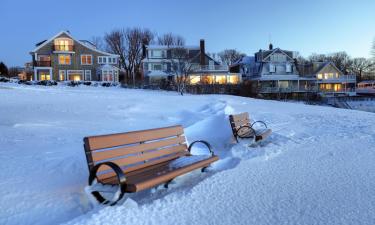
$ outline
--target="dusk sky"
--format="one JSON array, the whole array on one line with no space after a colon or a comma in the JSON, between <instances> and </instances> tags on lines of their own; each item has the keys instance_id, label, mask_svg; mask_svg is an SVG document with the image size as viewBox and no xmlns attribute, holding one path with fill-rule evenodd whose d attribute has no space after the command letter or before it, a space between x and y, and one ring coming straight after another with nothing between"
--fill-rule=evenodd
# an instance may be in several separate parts
<instances>
[{"instance_id":1,"label":"dusk sky","mask_svg":"<svg viewBox=\"0 0 375 225\"><path fill-rule=\"evenodd\" d=\"M59 1L44 0L37 1L1 0L0 7L1 32L0 37L0 61L4 61L9 66L21 66L26 62L31 60L30 51L34 49L36 43L49 38L62 30L69 30L75 38L89 40L94 36L101 36L115 28L130 27L139 27L148 28L159 34L170 32L184 36L188 45L198 45L201 38L206 39L206 49L210 52L218 52L227 48L234 48L248 55L252 55L261 48L267 48L270 37L275 47L300 52L304 57L312 53L329 53L337 51L345 51L353 57L369 57L371 45L375 35L375 0L333 0L287 1L267 0L263 1L237 0L226 1L210 0L202 0L176 1L171 0L157 1L148 0L88 1L71 0Z\"/></svg>"}]
</instances>

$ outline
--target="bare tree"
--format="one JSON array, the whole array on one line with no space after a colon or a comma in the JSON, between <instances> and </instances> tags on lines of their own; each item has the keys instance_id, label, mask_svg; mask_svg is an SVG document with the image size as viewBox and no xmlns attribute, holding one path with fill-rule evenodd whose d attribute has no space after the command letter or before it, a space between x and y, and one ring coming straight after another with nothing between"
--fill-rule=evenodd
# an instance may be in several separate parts
<instances>
[{"instance_id":1,"label":"bare tree","mask_svg":"<svg viewBox=\"0 0 375 225\"><path fill-rule=\"evenodd\" d=\"M185 41L183 37L181 36L170 33L166 33L161 36L157 37L159 46L160 45L168 46L183 46L185 45Z\"/></svg>"},{"instance_id":2,"label":"bare tree","mask_svg":"<svg viewBox=\"0 0 375 225\"><path fill-rule=\"evenodd\" d=\"M102 37L98 36L93 36L90 41L91 41L92 44L95 45L95 46L98 50L105 51L106 49L104 41Z\"/></svg>"},{"instance_id":3,"label":"bare tree","mask_svg":"<svg viewBox=\"0 0 375 225\"><path fill-rule=\"evenodd\" d=\"M234 49L226 49L226 50L219 52L218 55L220 58L222 63L223 63L229 66L244 56L246 55L242 53L241 53Z\"/></svg>"},{"instance_id":4,"label":"bare tree","mask_svg":"<svg viewBox=\"0 0 375 225\"><path fill-rule=\"evenodd\" d=\"M125 69L127 78L132 77L133 86L135 86L135 77L138 72L139 74L141 70L142 52L142 46L147 45L154 39L154 35L151 31L147 29L135 28L130 28L126 29L122 29L114 30L108 34L105 35L105 40L107 44L109 52L120 55L120 63L121 67Z\"/></svg>"},{"instance_id":5,"label":"bare tree","mask_svg":"<svg viewBox=\"0 0 375 225\"><path fill-rule=\"evenodd\" d=\"M127 45L125 39L125 33L123 29L117 29L110 32L111 33L106 33L104 39L106 43L108 51L114 54L116 54L120 56L119 61L121 69L122 68L126 70L124 71L128 71L127 54Z\"/></svg>"},{"instance_id":6,"label":"bare tree","mask_svg":"<svg viewBox=\"0 0 375 225\"><path fill-rule=\"evenodd\" d=\"M345 52L336 52L327 55L323 54L313 54L308 57L309 61L312 62L322 62L329 61L334 63L336 67L340 70L345 74L349 74L352 62L352 61L349 55Z\"/></svg>"},{"instance_id":7,"label":"bare tree","mask_svg":"<svg viewBox=\"0 0 375 225\"><path fill-rule=\"evenodd\" d=\"M184 48L186 47L180 46L182 47L176 47L171 49L172 59L168 61L170 63L172 72L175 76L175 80L177 87L177 91L182 95L183 95L186 89L186 87L190 80L190 75L193 71L193 64L189 55L188 49Z\"/></svg>"},{"instance_id":8,"label":"bare tree","mask_svg":"<svg viewBox=\"0 0 375 225\"><path fill-rule=\"evenodd\" d=\"M355 74L358 78L359 81L361 81L363 72L370 72L375 67L375 63L368 59L364 58L354 58L352 61L350 69L350 72Z\"/></svg>"},{"instance_id":9,"label":"bare tree","mask_svg":"<svg viewBox=\"0 0 375 225\"><path fill-rule=\"evenodd\" d=\"M371 53L373 57L374 61L375 59L375 38L374 38L372 46Z\"/></svg>"}]
</instances>

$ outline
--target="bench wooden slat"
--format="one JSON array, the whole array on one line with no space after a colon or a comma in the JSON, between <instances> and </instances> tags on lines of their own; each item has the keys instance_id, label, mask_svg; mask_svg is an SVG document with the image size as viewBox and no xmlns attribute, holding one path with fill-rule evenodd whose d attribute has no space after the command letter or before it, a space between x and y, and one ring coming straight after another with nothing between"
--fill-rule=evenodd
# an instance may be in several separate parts
<instances>
[{"instance_id":1,"label":"bench wooden slat","mask_svg":"<svg viewBox=\"0 0 375 225\"><path fill-rule=\"evenodd\" d=\"M177 154L164 157L165 158L158 159L134 166L122 169L126 176L127 175L130 173L134 173L133 174L137 173L138 170L152 166L157 165L164 162L169 162L167 161L173 160L179 157L184 156L189 154L189 152L178 152ZM101 172L104 172L104 174L100 174L97 176L100 181L101 181L107 178L113 177L116 175L109 167L105 166L101 167L106 169Z\"/></svg>"},{"instance_id":2,"label":"bench wooden slat","mask_svg":"<svg viewBox=\"0 0 375 225\"><path fill-rule=\"evenodd\" d=\"M126 165L130 165L142 162L156 158L164 156L171 154L175 154L181 152L187 151L187 148L186 144L182 144L184 145L180 145L169 147L162 149L144 153L145 154L139 154L132 156L128 156L130 157L116 159L110 161L112 162L120 166L120 167ZM105 169L99 168L98 172L99 172Z\"/></svg>"},{"instance_id":3,"label":"bench wooden slat","mask_svg":"<svg viewBox=\"0 0 375 225\"><path fill-rule=\"evenodd\" d=\"M122 133L107 135L87 137L84 140L88 147L88 149L92 151L107 148L120 146L130 144L144 142L168 137L177 136L183 134L183 130L182 126L172 126L170 127L160 128L147 130Z\"/></svg>"},{"instance_id":4,"label":"bench wooden slat","mask_svg":"<svg viewBox=\"0 0 375 225\"><path fill-rule=\"evenodd\" d=\"M185 137L183 136L179 136L174 138L162 139L157 141L145 143L140 144L131 146L127 146L114 149L111 149L103 151L99 151L92 152L92 158L94 162L100 161L102 160L124 156L131 154L133 154L147 151L163 147L171 146L172 145L181 144L185 143Z\"/></svg>"},{"instance_id":5,"label":"bench wooden slat","mask_svg":"<svg viewBox=\"0 0 375 225\"><path fill-rule=\"evenodd\" d=\"M249 121L249 113L247 112L243 112L245 113L241 113L236 115L232 115L233 121L235 123L236 123L244 121Z\"/></svg>"}]
</instances>

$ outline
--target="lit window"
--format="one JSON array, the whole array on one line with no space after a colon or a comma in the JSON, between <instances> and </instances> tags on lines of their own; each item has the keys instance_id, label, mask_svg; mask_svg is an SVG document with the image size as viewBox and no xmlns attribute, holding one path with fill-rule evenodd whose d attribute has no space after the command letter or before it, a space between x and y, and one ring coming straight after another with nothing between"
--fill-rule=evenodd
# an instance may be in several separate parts
<instances>
[{"instance_id":1,"label":"lit window","mask_svg":"<svg viewBox=\"0 0 375 225\"><path fill-rule=\"evenodd\" d=\"M200 76L190 76L190 84L198 84L199 83L201 79L200 80Z\"/></svg>"},{"instance_id":2,"label":"lit window","mask_svg":"<svg viewBox=\"0 0 375 225\"><path fill-rule=\"evenodd\" d=\"M206 84L213 84L214 78L214 76L210 75L204 75L203 77L202 75L201 82L201 83Z\"/></svg>"},{"instance_id":3,"label":"lit window","mask_svg":"<svg viewBox=\"0 0 375 225\"><path fill-rule=\"evenodd\" d=\"M83 80L83 70L68 70L67 75L68 79L72 81L79 81Z\"/></svg>"},{"instance_id":4,"label":"lit window","mask_svg":"<svg viewBox=\"0 0 375 225\"><path fill-rule=\"evenodd\" d=\"M72 40L68 38L58 38L54 40L54 44L56 52L57 51L72 51L73 49L73 40Z\"/></svg>"},{"instance_id":5,"label":"lit window","mask_svg":"<svg viewBox=\"0 0 375 225\"><path fill-rule=\"evenodd\" d=\"M59 54L59 64L62 65L70 65L71 63L71 56L69 55L63 54Z\"/></svg>"},{"instance_id":6,"label":"lit window","mask_svg":"<svg viewBox=\"0 0 375 225\"><path fill-rule=\"evenodd\" d=\"M317 79L321 79L319 80L323 79L323 74L318 74L317 77Z\"/></svg>"},{"instance_id":7,"label":"lit window","mask_svg":"<svg viewBox=\"0 0 375 225\"><path fill-rule=\"evenodd\" d=\"M215 83L220 84L225 84L226 82L226 76L224 75L217 75L219 76L215 76Z\"/></svg>"},{"instance_id":8,"label":"lit window","mask_svg":"<svg viewBox=\"0 0 375 225\"><path fill-rule=\"evenodd\" d=\"M43 81L44 80L50 80L51 78L49 72L45 71L40 71L39 74L39 79Z\"/></svg>"},{"instance_id":9,"label":"lit window","mask_svg":"<svg viewBox=\"0 0 375 225\"><path fill-rule=\"evenodd\" d=\"M59 80L62 81L66 80L66 71L64 70L60 70L59 73Z\"/></svg>"},{"instance_id":10,"label":"lit window","mask_svg":"<svg viewBox=\"0 0 375 225\"><path fill-rule=\"evenodd\" d=\"M239 82L239 76L235 75L229 75L231 76L227 76L227 83L234 84L238 84Z\"/></svg>"},{"instance_id":11,"label":"lit window","mask_svg":"<svg viewBox=\"0 0 375 225\"><path fill-rule=\"evenodd\" d=\"M81 55L81 65L92 65L92 55Z\"/></svg>"}]
</instances>

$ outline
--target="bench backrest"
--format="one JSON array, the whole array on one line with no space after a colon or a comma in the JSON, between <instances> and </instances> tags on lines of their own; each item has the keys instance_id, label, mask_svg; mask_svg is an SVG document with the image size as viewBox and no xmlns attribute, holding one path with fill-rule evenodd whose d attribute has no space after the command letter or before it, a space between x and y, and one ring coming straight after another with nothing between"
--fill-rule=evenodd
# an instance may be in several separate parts
<instances>
[{"instance_id":1,"label":"bench backrest","mask_svg":"<svg viewBox=\"0 0 375 225\"><path fill-rule=\"evenodd\" d=\"M243 112L245 113L242 113L234 115L230 115L229 118L232 130L234 135L236 136L237 134L237 130L242 126L246 125L250 125L250 121L249 114L248 112Z\"/></svg>"},{"instance_id":2,"label":"bench backrest","mask_svg":"<svg viewBox=\"0 0 375 225\"><path fill-rule=\"evenodd\" d=\"M115 163L120 166L125 173L133 171L167 161L180 157L180 156L188 154L185 136L184 135L183 126L173 126L169 127L138 131L97 136L85 137L84 140L84 147L89 168L90 169L98 163L110 161ZM115 174L106 166L102 166L98 171L100 175L100 179L104 179L112 176Z\"/></svg>"}]
</instances>

